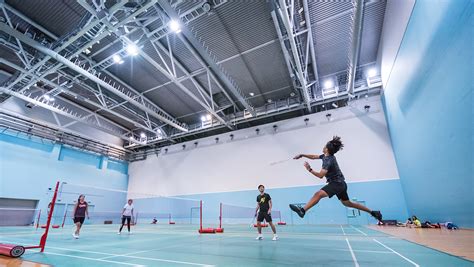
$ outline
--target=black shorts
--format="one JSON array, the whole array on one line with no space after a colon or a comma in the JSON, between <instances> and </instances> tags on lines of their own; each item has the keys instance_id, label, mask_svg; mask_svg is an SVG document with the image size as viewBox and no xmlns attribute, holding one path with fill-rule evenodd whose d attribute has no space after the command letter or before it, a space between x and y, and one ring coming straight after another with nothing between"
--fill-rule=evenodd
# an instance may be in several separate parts
<instances>
[{"instance_id":1,"label":"black shorts","mask_svg":"<svg viewBox=\"0 0 474 267\"><path fill-rule=\"evenodd\" d=\"M73 219L74 223L78 223L78 222L82 225L84 222L85 221L85 217L74 217Z\"/></svg>"},{"instance_id":2,"label":"black shorts","mask_svg":"<svg viewBox=\"0 0 474 267\"><path fill-rule=\"evenodd\" d=\"M341 182L331 182L326 185L322 188L320 189L327 193L329 197L330 198L335 195L337 196L339 200L344 201L349 200L349 197L347 191L347 184L343 181Z\"/></svg>"},{"instance_id":3,"label":"black shorts","mask_svg":"<svg viewBox=\"0 0 474 267\"><path fill-rule=\"evenodd\" d=\"M271 214L267 214L269 213L266 211L262 212L259 212L257 216L257 222L262 222L265 218L265 221L269 223L270 222L272 222Z\"/></svg>"}]
</instances>

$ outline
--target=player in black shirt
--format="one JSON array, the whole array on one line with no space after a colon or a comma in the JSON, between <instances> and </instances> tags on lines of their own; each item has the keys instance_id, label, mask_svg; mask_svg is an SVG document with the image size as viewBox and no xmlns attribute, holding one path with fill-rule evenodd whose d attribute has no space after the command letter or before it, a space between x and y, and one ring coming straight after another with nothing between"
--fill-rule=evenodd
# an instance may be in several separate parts
<instances>
[{"instance_id":1,"label":"player in black shirt","mask_svg":"<svg viewBox=\"0 0 474 267\"><path fill-rule=\"evenodd\" d=\"M258 189L260 193L257 197L257 204L255 213L255 217L257 217L257 223L258 235L256 239L258 240L262 240L263 238L261 231L261 222L264 220L270 225L274 235L272 240L274 241L278 240L278 237L276 233L276 229L274 223L273 225L271 215L272 203L271 198L269 194L265 193L264 192L265 188L263 185L259 185Z\"/></svg>"},{"instance_id":2,"label":"player in black shirt","mask_svg":"<svg viewBox=\"0 0 474 267\"><path fill-rule=\"evenodd\" d=\"M304 163L305 168L313 175L321 179L326 176L328 184L315 193L309 201L303 208L296 205L290 204L290 208L302 218L303 218L306 212L319 202L319 200L325 197L331 198L335 194L344 206L361 210L367 212L377 219L380 223L382 220L382 214L378 211L373 211L362 205L361 204L350 201L347 192L347 184L345 183L345 179L338 165L336 157L333 155L343 148L343 145L339 137L335 136L331 141L329 141L323 149L323 155L312 155L300 154L294 157L294 159L299 159L303 157L310 159L322 159L322 169L318 172L312 169L308 162Z\"/></svg>"},{"instance_id":3,"label":"player in black shirt","mask_svg":"<svg viewBox=\"0 0 474 267\"><path fill-rule=\"evenodd\" d=\"M76 226L76 229L72 236L76 239L80 238L79 237L81 228L84 222L86 217L89 219L88 208L88 204L85 200L85 195L81 194L78 198L77 202L74 208L73 215L73 221Z\"/></svg>"}]
</instances>

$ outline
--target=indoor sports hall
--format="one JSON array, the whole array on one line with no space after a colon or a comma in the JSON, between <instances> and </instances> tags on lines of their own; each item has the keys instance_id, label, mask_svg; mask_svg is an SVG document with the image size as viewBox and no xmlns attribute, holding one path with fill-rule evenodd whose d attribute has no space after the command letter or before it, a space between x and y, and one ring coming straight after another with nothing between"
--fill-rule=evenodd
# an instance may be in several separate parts
<instances>
[{"instance_id":1,"label":"indoor sports hall","mask_svg":"<svg viewBox=\"0 0 474 267\"><path fill-rule=\"evenodd\" d=\"M474 267L474 165L473 0L23 0L0 0L0 266L243 266L352 266L356 267L407 266Z\"/></svg>"}]
</instances>

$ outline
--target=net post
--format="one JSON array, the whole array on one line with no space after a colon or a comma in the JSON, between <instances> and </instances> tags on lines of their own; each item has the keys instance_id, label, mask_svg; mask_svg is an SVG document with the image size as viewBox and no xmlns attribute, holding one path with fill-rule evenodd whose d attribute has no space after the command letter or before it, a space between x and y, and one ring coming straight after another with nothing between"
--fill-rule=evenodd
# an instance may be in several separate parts
<instances>
[{"instance_id":1,"label":"net post","mask_svg":"<svg viewBox=\"0 0 474 267\"><path fill-rule=\"evenodd\" d=\"M222 213L223 205L224 204L220 203L220 208L219 223L219 227L221 230L222 226Z\"/></svg>"},{"instance_id":2,"label":"net post","mask_svg":"<svg viewBox=\"0 0 474 267\"><path fill-rule=\"evenodd\" d=\"M200 200L200 230L202 230L202 200Z\"/></svg>"},{"instance_id":3,"label":"net post","mask_svg":"<svg viewBox=\"0 0 474 267\"><path fill-rule=\"evenodd\" d=\"M66 208L63 219L62 223L61 228L64 228L65 223L67 215L67 206Z\"/></svg>"},{"instance_id":4,"label":"net post","mask_svg":"<svg viewBox=\"0 0 474 267\"><path fill-rule=\"evenodd\" d=\"M39 247L41 248L40 252L44 252L44 250L48 234L54 209L57 196L59 185L59 180L56 184L56 185L52 200L51 201L51 207L48 216L46 227L45 231L41 238Z\"/></svg>"},{"instance_id":5,"label":"net post","mask_svg":"<svg viewBox=\"0 0 474 267\"><path fill-rule=\"evenodd\" d=\"M41 209L40 208L37 218L36 229L38 229L40 220L41 213Z\"/></svg>"}]
</instances>

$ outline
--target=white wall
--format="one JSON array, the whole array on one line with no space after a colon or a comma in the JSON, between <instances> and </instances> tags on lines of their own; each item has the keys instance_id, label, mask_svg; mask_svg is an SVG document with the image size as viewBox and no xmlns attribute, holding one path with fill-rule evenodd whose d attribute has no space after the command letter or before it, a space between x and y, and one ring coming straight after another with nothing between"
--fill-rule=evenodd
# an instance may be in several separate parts
<instances>
[{"instance_id":1,"label":"white wall","mask_svg":"<svg viewBox=\"0 0 474 267\"><path fill-rule=\"evenodd\" d=\"M381 38L379 45L377 61L377 65L381 66L381 74L383 87L386 88L393 66L407 26L416 0L397 0L393 1L387 1L386 9Z\"/></svg>"},{"instance_id":2,"label":"white wall","mask_svg":"<svg viewBox=\"0 0 474 267\"><path fill-rule=\"evenodd\" d=\"M258 184L265 184L267 188L280 188L321 184L325 181L312 178L303 167L304 160L287 162L270 167L270 163L290 158L299 153L320 153L325 143L335 135L341 135L345 148L336 155L346 179L351 182L399 178L379 96L354 102L351 106L331 111L333 120L328 123L324 112L279 122L277 133L273 132L272 124L231 132L236 136L232 142L228 133L220 136L219 145L214 141L215 136L198 140L199 144L195 149L194 141L186 143L186 150L182 150L182 144L170 146L167 155L151 156L146 160L131 163L129 167L129 191L165 195L180 195L248 190L255 189ZM321 167L321 161L313 161L312 164L316 170ZM363 108L368 103L371 107L370 112L366 113ZM305 127L304 118L310 118L309 125ZM259 137L255 132L256 128L261 129Z\"/></svg>"}]
</instances>

